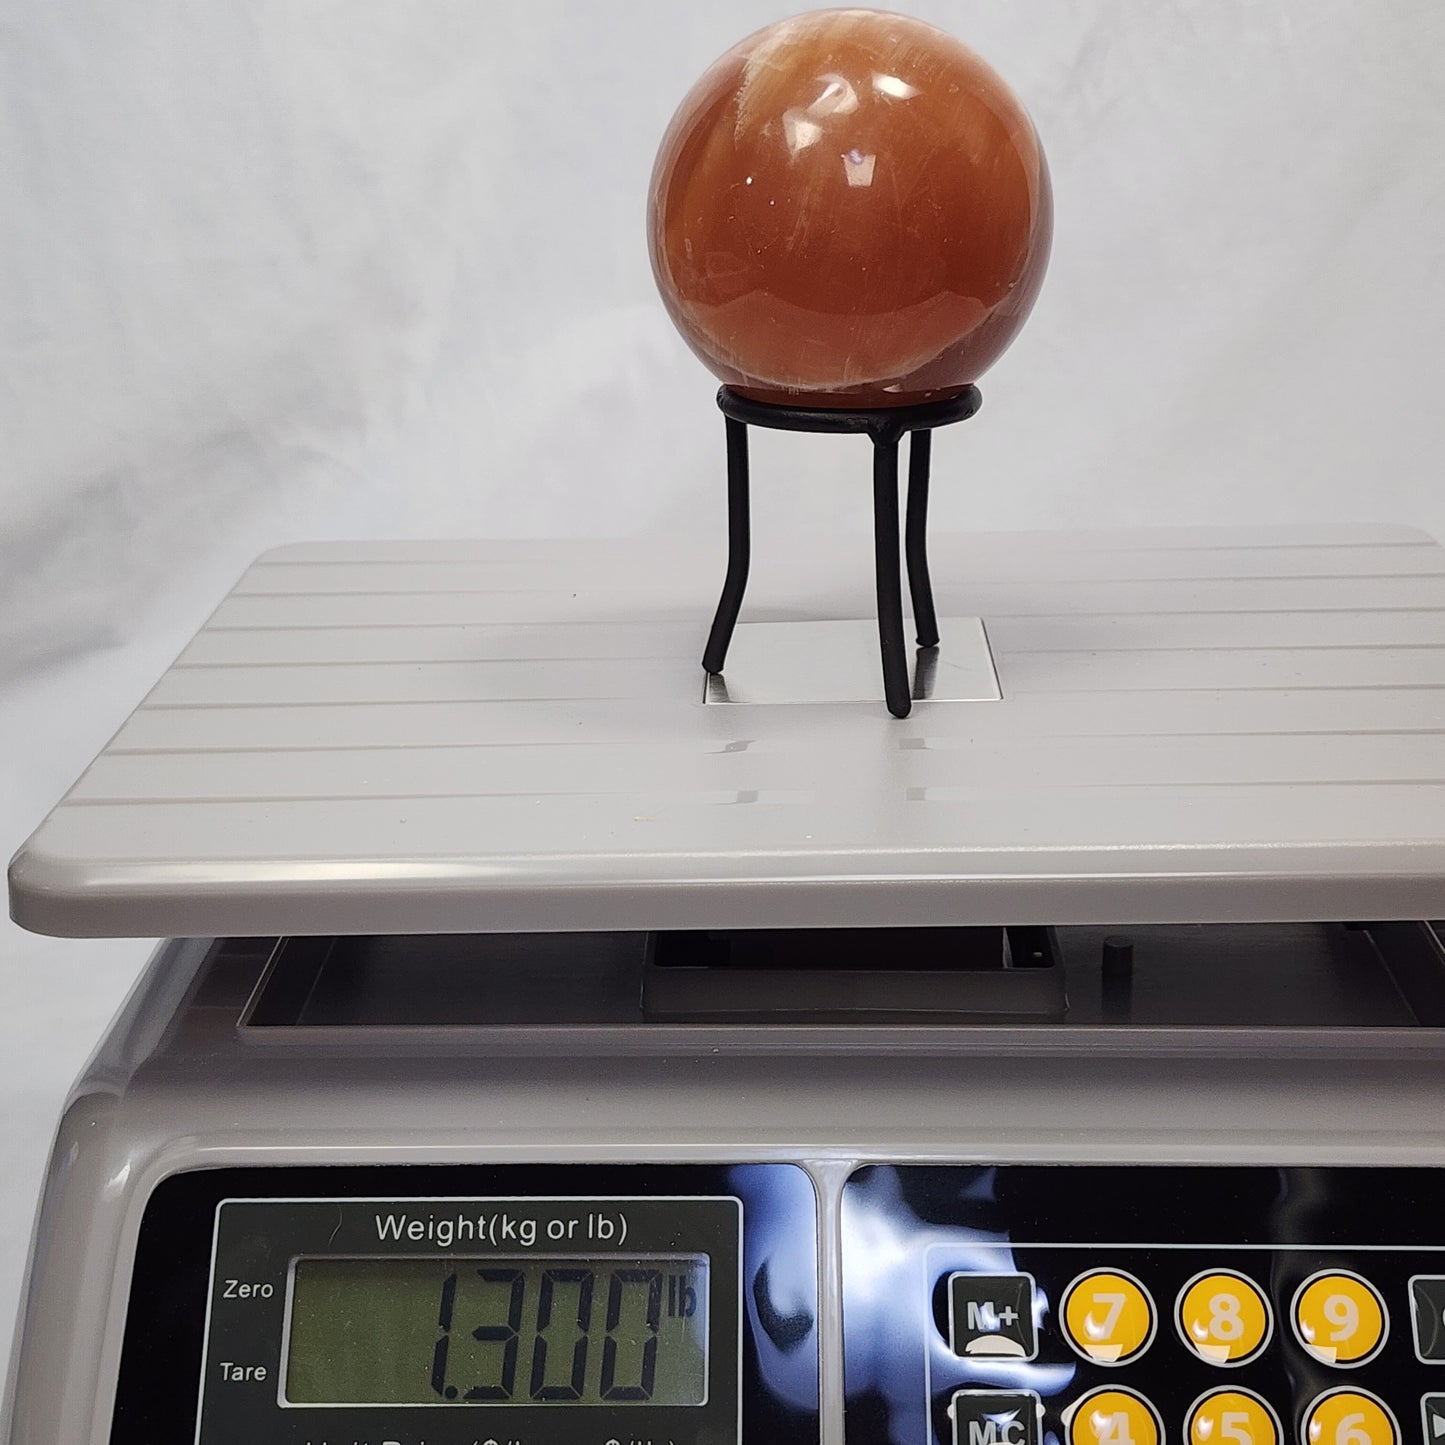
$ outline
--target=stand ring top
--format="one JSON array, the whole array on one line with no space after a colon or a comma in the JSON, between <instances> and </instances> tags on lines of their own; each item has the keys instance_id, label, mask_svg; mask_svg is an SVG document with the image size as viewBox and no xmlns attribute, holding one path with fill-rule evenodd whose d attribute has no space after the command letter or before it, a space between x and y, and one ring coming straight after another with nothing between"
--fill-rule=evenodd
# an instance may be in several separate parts
<instances>
[{"instance_id":1,"label":"stand ring top","mask_svg":"<svg viewBox=\"0 0 1445 1445\"><path fill-rule=\"evenodd\" d=\"M814 408L779 405L751 399L724 385L717 393L717 404L726 417L745 424L801 432L852 434L868 434L875 442L895 440L907 432L930 430L970 418L979 410L983 398L977 387L970 385L955 395L930 402L892 407L858 408Z\"/></svg>"}]
</instances>

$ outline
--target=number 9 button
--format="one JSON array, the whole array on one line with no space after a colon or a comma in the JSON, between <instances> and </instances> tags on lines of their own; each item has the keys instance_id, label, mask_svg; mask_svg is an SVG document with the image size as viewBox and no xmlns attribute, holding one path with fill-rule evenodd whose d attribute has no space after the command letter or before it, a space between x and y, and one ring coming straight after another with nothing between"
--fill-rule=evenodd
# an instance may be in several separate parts
<instances>
[{"instance_id":1,"label":"number 9 button","mask_svg":"<svg viewBox=\"0 0 1445 1445\"><path fill-rule=\"evenodd\" d=\"M1321 1271L1307 1279L1295 1295L1292 1307L1292 1322L1296 1336L1304 1349L1320 1362L1343 1368L1358 1366L1373 1358L1383 1347L1387 1332L1387 1318L1384 1304L1374 1287L1354 1274Z\"/></svg>"},{"instance_id":2,"label":"number 9 button","mask_svg":"<svg viewBox=\"0 0 1445 1445\"><path fill-rule=\"evenodd\" d=\"M1219 1367L1240 1366L1260 1354L1272 1336L1273 1322L1268 1302L1259 1287L1244 1275L1229 1271L1199 1273L1182 1288L1176 1306L1176 1323L1181 1338L1199 1358Z\"/></svg>"}]
</instances>

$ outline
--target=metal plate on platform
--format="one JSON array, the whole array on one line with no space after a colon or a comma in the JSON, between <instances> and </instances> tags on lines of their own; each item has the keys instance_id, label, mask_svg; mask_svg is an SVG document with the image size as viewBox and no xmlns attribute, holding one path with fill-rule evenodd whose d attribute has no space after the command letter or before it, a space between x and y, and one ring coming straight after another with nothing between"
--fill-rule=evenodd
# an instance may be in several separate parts
<instances>
[{"instance_id":1,"label":"metal plate on platform","mask_svg":"<svg viewBox=\"0 0 1445 1445\"><path fill-rule=\"evenodd\" d=\"M878 629L875 619L741 623L733 633L724 673L705 677L703 695L705 703L756 705L798 703L884 702ZM940 619L940 634L947 646L912 649L910 656L910 694L914 701L951 702L1000 701L1001 695L985 630L979 618Z\"/></svg>"},{"instance_id":2,"label":"metal plate on platform","mask_svg":"<svg viewBox=\"0 0 1445 1445\"><path fill-rule=\"evenodd\" d=\"M983 706L920 704L902 721L874 701L705 707L698 660L723 568L718 552L642 543L339 543L282 549L257 563L11 865L11 911L27 928L71 935L378 933L1001 923L1097 923L1439 917L1445 910L1445 553L1425 536L1404 530L1310 528L1256 532L1202 531L934 538L932 568L940 614L984 621L1002 698ZM871 560L782 544L773 556L758 541L744 624L872 617Z\"/></svg>"}]
</instances>

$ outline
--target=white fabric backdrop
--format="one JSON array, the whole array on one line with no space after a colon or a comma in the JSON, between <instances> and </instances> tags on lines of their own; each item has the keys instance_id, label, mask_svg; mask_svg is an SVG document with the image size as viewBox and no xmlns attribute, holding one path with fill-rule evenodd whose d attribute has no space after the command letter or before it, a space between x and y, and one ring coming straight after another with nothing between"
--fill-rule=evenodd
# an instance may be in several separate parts
<instances>
[{"instance_id":1,"label":"white fabric backdrop","mask_svg":"<svg viewBox=\"0 0 1445 1445\"><path fill-rule=\"evenodd\" d=\"M0 8L0 845L18 846L250 557L265 545L312 536L667 532L720 525L721 436L709 378L675 338L654 296L643 243L643 199L656 140L685 87L725 46L782 13L777 0L715 4L334 0L109 5L63 0ZM1032 323L986 380L982 417L938 439L935 515L939 528L1252 521L1397 520L1445 532L1445 411L1439 391L1445 276L1445 6L1438 0L953 0L904 7L962 34L1010 79L1034 115L1052 163L1058 208L1054 263ZM0 1359L16 1296L40 1168L64 1088L146 952L142 945L37 941L8 926L0 934ZM868 526L866 489L837 491L832 439L759 439L759 527L805 518L850 533Z\"/></svg>"}]
</instances>

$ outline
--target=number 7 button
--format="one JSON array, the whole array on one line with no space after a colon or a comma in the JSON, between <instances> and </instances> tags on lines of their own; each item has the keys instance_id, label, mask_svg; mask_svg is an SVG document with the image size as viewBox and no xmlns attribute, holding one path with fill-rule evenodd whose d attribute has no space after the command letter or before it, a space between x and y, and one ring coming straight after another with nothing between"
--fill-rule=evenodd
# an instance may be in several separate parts
<instances>
[{"instance_id":1,"label":"number 7 button","mask_svg":"<svg viewBox=\"0 0 1445 1445\"><path fill-rule=\"evenodd\" d=\"M1152 1299L1140 1281L1122 1271L1098 1270L1079 1275L1066 1289L1060 1311L1066 1339L1078 1353L1095 1363L1110 1366L1127 1364L1142 1355L1154 1338L1157 1321Z\"/></svg>"}]
</instances>

